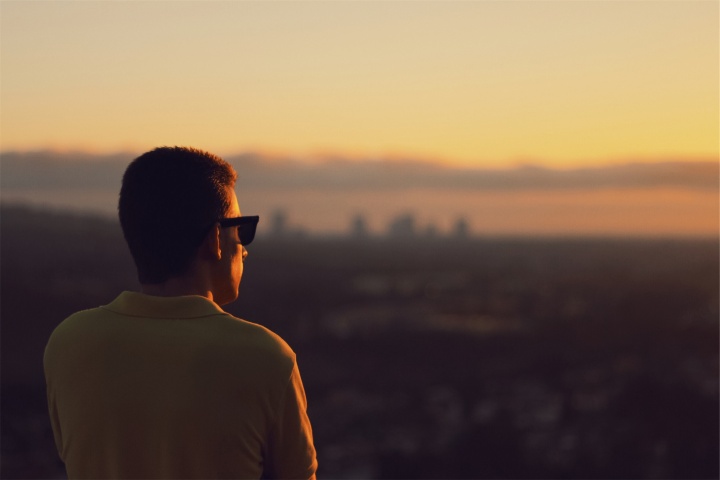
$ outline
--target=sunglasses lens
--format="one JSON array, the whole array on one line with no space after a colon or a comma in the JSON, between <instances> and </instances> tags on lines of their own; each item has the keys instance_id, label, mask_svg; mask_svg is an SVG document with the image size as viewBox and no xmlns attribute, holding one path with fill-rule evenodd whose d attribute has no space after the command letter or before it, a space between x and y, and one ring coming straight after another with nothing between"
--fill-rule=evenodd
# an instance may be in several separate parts
<instances>
[{"instance_id":1,"label":"sunglasses lens","mask_svg":"<svg viewBox=\"0 0 720 480\"><path fill-rule=\"evenodd\" d=\"M249 245L253 241L255 234L256 229L256 225L254 222L253 224L243 225L238 226L238 237L242 245L245 246Z\"/></svg>"}]
</instances>

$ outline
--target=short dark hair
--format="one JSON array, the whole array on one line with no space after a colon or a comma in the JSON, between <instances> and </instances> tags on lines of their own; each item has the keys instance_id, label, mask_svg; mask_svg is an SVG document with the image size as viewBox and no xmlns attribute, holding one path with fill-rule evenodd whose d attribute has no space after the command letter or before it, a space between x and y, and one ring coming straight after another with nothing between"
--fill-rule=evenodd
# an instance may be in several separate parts
<instances>
[{"instance_id":1,"label":"short dark hair","mask_svg":"<svg viewBox=\"0 0 720 480\"><path fill-rule=\"evenodd\" d=\"M139 281L144 284L156 284L185 273L205 234L214 222L224 217L230 207L231 196L228 190L233 188L236 180L236 172L226 161L208 152L188 147L161 147L145 153L133 160L127 168L123 177L118 206L119 218L125 238L137 268Z\"/></svg>"}]
</instances>

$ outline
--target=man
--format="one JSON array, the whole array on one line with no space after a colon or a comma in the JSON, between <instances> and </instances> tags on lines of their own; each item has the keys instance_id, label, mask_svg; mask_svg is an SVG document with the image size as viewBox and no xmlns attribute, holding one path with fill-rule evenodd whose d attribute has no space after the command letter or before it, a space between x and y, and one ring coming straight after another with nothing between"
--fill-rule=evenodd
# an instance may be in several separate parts
<instances>
[{"instance_id":1,"label":"man","mask_svg":"<svg viewBox=\"0 0 720 480\"><path fill-rule=\"evenodd\" d=\"M46 348L44 359L50 416L59 453L71 478L314 478L317 465L304 391L293 351L282 339L264 327L230 316L219 307L237 299L248 244L253 240L258 217L242 217L234 190L236 173L228 163L209 153L189 148L163 147L143 154L129 165L123 178L119 202L119 215L123 232L137 268L142 292L124 292L108 305L71 315L55 329Z\"/></svg>"}]
</instances>

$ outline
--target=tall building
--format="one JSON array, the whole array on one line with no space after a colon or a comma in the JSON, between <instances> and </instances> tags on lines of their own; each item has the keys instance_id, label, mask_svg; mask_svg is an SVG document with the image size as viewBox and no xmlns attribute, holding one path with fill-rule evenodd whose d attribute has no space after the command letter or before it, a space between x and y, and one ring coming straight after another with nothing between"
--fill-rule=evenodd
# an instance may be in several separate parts
<instances>
[{"instance_id":1,"label":"tall building","mask_svg":"<svg viewBox=\"0 0 720 480\"><path fill-rule=\"evenodd\" d=\"M389 225L388 230L388 236L392 238L407 238L416 236L416 224L414 216L408 213L397 216Z\"/></svg>"},{"instance_id":2,"label":"tall building","mask_svg":"<svg viewBox=\"0 0 720 480\"><path fill-rule=\"evenodd\" d=\"M453 228L451 233L451 237L458 239L464 239L469 237L469 226L468 221L463 217L459 217L456 221Z\"/></svg>"},{"instance_id":3,"label":"tall building","mask_svg":"<svg viewBox=\"0 0 720 480\"><path fill-rule=\"evenodd\" d=\"M351 231L351 236L354 238L366 238L369 234L366 218L361 214L357 214L352 218Z\"/></svg>"}]
</instances>

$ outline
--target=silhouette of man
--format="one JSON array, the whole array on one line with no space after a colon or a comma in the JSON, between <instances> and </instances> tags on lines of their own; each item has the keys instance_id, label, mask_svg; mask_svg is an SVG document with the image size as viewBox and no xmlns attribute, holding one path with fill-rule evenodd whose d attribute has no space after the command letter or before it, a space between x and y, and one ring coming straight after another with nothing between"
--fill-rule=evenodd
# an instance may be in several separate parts
<instances>
[{"instance_id":1,"label":"silhouette of man","mask_svg":"<svg viewBox=\"0 0 720 480\"><path fill-rule=\"evenodd\" d=\"M142 292L124 292L108 305L76 313L62 322L53 332L46 348L44 359L50 417L58 450L71 478L314 478L317 466L305 396L294 353L282 339L264 327L231 316L219 307L237 299L248 244L253 240L259 217L242 217L234 190L236 174L230 165L215 155L191 148L162 147L143 154L129 165L123 178L119 201L119 219L137 270Z\"/></svg>"}]
</instances>

